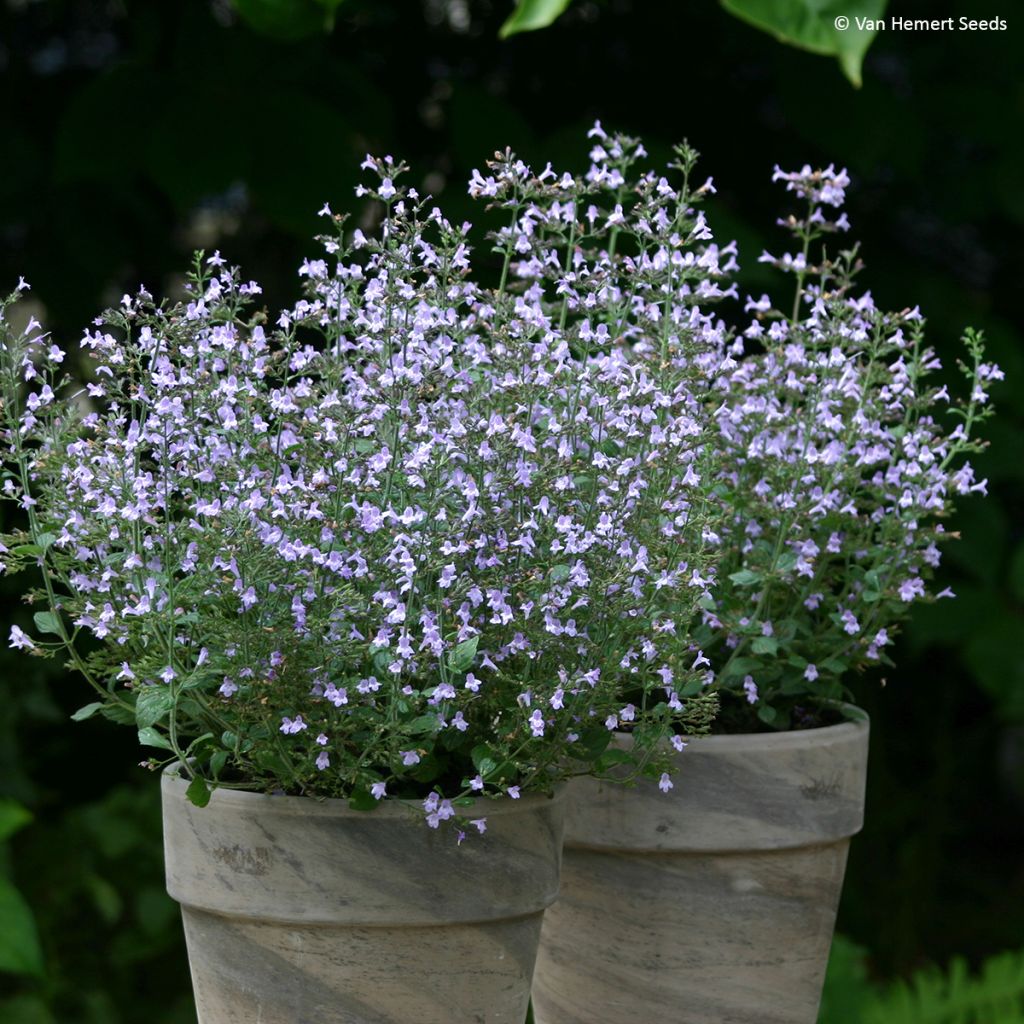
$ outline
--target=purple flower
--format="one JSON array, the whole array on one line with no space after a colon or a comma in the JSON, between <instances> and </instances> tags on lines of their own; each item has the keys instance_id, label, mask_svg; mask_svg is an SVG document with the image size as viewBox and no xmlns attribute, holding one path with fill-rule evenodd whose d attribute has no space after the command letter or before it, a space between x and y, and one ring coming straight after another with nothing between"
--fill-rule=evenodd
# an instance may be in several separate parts
<instances>
[{"instance_id":1,"label":"purple flower","mask_svg":"<svg viewBox=\"0 0 1024 1024\"><path fill-rule=\"evenodd\" d=\"M21 628L16 625L12 625L10 631L10 642L9 646L16 649L34 649L36 646L32 640Z\"/></svg>"}]
</instances>

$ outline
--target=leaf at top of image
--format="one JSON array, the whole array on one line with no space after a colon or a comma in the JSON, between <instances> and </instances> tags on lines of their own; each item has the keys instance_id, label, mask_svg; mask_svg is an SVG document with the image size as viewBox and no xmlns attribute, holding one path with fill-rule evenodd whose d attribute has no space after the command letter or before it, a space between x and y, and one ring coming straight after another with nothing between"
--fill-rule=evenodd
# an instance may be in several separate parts
<instances>
[{"instance_id":1,"label":"leaf at top of image","mask_svg":"<svg viewBox=\"0 0 1024 1024\"><path fill-rule=\"evenodd\" d=\"M844 74L854 86L859 88L862 83L862 64L866 53L877 33L876 29L869 26L883 18L888 0L721 0L723 7L735 16L789 44L816 53L837 57Z\"/></svg>"},{"instance_id":2,"label":"leaf at top of image","mask_svg":"<svg viewBox=\"0 0 1024 1024\"><path fill-rule=\"evenodd\" d=\"M501 27L499 34L502 39L515 34L549 27L567 8L572 0L518 0L515 9Z\"/></svg>"}]
</instances>

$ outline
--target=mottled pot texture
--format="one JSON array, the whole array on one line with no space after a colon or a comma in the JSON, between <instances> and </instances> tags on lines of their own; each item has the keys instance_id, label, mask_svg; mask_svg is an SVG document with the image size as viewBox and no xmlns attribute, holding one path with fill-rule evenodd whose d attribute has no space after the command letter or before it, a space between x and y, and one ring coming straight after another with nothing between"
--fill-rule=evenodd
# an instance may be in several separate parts
<instances>
[{"instance_id":1,"label":"mottled pot texture","mask_svg":"<svg viewBox=\"0 0 1024 1024\"><path fill-rule=\"evenodd\" d=\"M389 800L370 813L351 810L346 802L216 790L207 808L196 808L185 799L185 783L170 772L162 780L167 889L181 905L200 1024L514 1024L525 1020L543 910L557 897L564 795L485 803L469 816L487 816L487 834L473 834L459 847L453 828L428 829L419 813Z\"/></svg>"},{"instance_id":2,"label":"mottled pot texture","mask_svg":"<svg viewBox=\"0 0 1024 1024\"><path fill-rule=\"evenodd\" d=\"M815 1024L851 835L862 826L869 726L866 714L848 708L851 721L827 728L782 733L707 737L693 742L679 757L675 788L665 795L651 782L634 791L583 779L572 782L568 797L561 895L545 919L533 990L536 1024Z\"/></svg>"}]
</instances>

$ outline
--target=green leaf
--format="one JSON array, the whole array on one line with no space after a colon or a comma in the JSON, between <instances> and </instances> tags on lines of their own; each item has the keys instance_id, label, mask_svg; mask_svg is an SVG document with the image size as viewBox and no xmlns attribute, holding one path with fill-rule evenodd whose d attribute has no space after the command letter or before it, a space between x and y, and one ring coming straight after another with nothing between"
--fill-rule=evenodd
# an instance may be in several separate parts
<instances>
[{"instance_id":1,"label":"green leaf","mask_svg":"<svg viewBox=\"0 0 1024 1024\"><path fill-rule=\"evenodd\" d=\"M486 779L499 765L499 760L498 756L491 748L484 744L479 744L472 749L471 754L472 761L479 774Z\"/></svg>"},{"instance_id":2,"label":"green leaf","mask_svg":"<svg viewBox=\"0 0 1024 1024\"><path fill-rule=\"evenodd\" d=\"M454 806L465 807L473 807L476 803L476 799L468 796L454 798L452 802Z\"/></svg>"},{"instance_id":3,"label":"green leaf","mask_svg":"<svg viewBox=\"0 0 1024 1024\"><path fill-rule=\"evenodd\" d=\"M138 731L138 740L141 745L159 748L168 750L172 749L171 745L167 739L158 731L151 727L146 727Z\"/></svg>"},{"instance_id":4,"label":"green leaf","mask_svg":"<svg viewBox=\"0 0 1024 1024\"><path fill-rule=\"evenodd\" d=\"M455 673L462 673L467 671L471 666L476 654L480 636L474 636L458 644L448 655L447 663L449 670Z\"/></svg>"},{"instance_id":5,"label":"green leaf","mask_svg":"<svg viewBox=\"0 0 1024 1024\"><path fill-rule=\"evenodd\" d=\"M105 705L101 702L93 702L82 707L70 716L73 721L83 721L91 717L97 712L102 710Z\"/></svg>"},{"instance_id":6,"label":"green leaf","mask_svg":"<svg viewBox=\"0 0 1024 1024\"><path fill-rule=\"evenodd\" d=\"M0 802L0 842L4 841L11 835L30 822L32 818L32 813L15 801L3 798Z\"/></svg>"},{"instance_id":7,"label":"green leaf","mask_svg":"<svg viewBox=\"0 0 1024 1024\"><path fill-rule=\"evenodd\" d=\"M62 635L61 624L56 614L50 611L45 611L41 612L36 612L33 617L36 628L39 632L46 634Z\"/></svg>"},{"instance_id":8,"label":"green leaf","mask_svg":"<svg viewBox=\"0 0 1024 1024\"><path fill-rule=\"evenodd\" d=\"M723 7L738 18L772 35L782 42L816 53L837 57L843 72L855 87L861 86L861 70L864 56L878 31L877 25L883 17L887 0L721 0Z\"/></svg>"},{"instance_id":9,"label":"green leaf","mask_svg":"<svg viewBox=\"0 0 1024 1024\"><path fill-rule=\"evenodd\" d=\"M570 566L563 564L556 564L550 570L548 574L550 581L555 584L563 582L569 577L571 571Z\"/></svg>"},{"instance_id":10,"label":"green leaf","mask_svg":"<svg viewBox=\"0 0 1024 1024\"><path fill-rule=\"evenodd\" d=\"M567 8L572 0L518 0L516 8L501 27L499 34L501 38L507 38L512 35L527 31L532 31L550 26Z\"/></svg>"},{"instance_id":11,"label":"green leaf","mask_svg":"<svg viewBox=\"0 0 1024 1024\"><path fill-rule=\"evenodd\" d=\"M209 804L212 794L209 786L204 778L197 776L193 778L186 791L186 795L190 802L197 807L204 808Z\"/></svg>"},{"instance_id":12,"label":"green leaf","mask_svg":"<svg viewBox=\"0 0 1024 1024\"><path fill-rule=\"evenodd\" d=\"M325 15L315 0L233 0L233 4L243 21L251 28L260 34L287 41L301 39L329 27L330 23L325 24ZM328 11L328 16L333 15L333 11Z\"/></svg>"},{"instance_id":13,"label":"green leaf","mask_svg":"<svg viewBox=\"0 0 1024 1024\"><path fill-rule=\"evenodd\" d=\"M818 667L835 674L840 675L846 671L849 666L846 661L837 657L831 657L821 662Z\"/></svg>"},{"instance_id":14,"label":"green leaf","mask_svg":"<svg viewBox=\"0 0 1024 1024\"><path fill-rule=\"evenodd\" d=\"M175 701L168 687L160 685L144 686L139 689L135 710L136 722L139 728L143 729L156 724L164 718L174 706Z\"/></svg>"},{"instance_id":15,"label":"green leaf","mask_svg":"<svg viewBox=\"0 0 1024 1024\"><path fill-rule=\"evenodd\" d=\"M752 674L761 670L762 664L759 659L747 657L739 657L732 660L732 662L728 665L727 670L723 669L722 674L723 679L741 678L749 674ZM683 694L688 696L684 688Z\"/></svg>"},{"instance_id":16,"label":"green leaf","mask_svg":"<svg viewBox=\"0 0 1024 1024\"><path fill-rule=\"evenodd\" d=\"M778 714L776 709L770 705L762 703L757 710L757 717L763 722L769 725L775 724Z\"/></svg>"},{"instance_id":17,"label":"green leaf","mask_svg":"<svg viewBox=\"0 0 1024 1024\"><path fill-rule=\"evenodd\" d=\"M33 913L22 896L7 879L0 877L0 921L3 925L0 929L0 971L39 977L44 973L43 957Z\"/></svg>"},{"instance_id":18,"label":"green leaf","mask_svg":"<svg viewBox=\"0 0 1024 1024\"><path fill-rule=\"evenodd\" d=\"M770 655L776 655L778 648L778 642L774 636L766 636L762 635L754 638L751 644L751 649L755 654Z\"/></svg>"},{"instance_id":19,"label":"green leaf","mask_svg":"<svg viewBox=\"0 0 1024 1024\"><path fill-rule=\"evenodd\" d=\"M734 583L739 586L751 586L761 582L763 576L759 573L748 569L744 569L737 572L730 574L728 578Z\"/></svg>"},{"instance_id":20,"label":"green leaf","mask_svg":"<svg viewBox=\"0 0 1024 1024\"><path fill-rule=\"evenodd\" d=\"M410 735L420 735L431 734L437 732L439 728L439 720L436 713L429 713L418 716L406 724L405 728Z\"/></svg>"},{"instance_id":21,"label":"green leaf","mask_svg":"<svg viewBox=\"0 0 1024 1024\"><path fill-rule=\"evenodd\" d=\"M216 752L211 756L210 763L210 770L214 777L219 777L225 766L230 755L230 751L221 750Z\"/></svg>"},{"instance_id":22,"label":"green leaf","mask_svg":"<svg viewBox=\"0 0 1024 1024\"><path fill-rule=\"evenodd\" d=\"M618 765L626 763L632 760L631 755L626 751L616 748L612 748L607 750L594 762L594 769L598 772L605 772Z\"/></svg>"},{"instance_id":23,"label":"green leaf","mask_svg":"<svg viewBox=\"0 0 1024 1024\"><path fill-rule=\"evenodd\" d=\"M48 550L58 539L57 535L45 531L36 538L36 542L43 551Z\"/></svg>"},{"instance_id":24,"label":"green leaf","mask_svg":"<svg viewBox=\"0 0 1024 1024\"><path fill-rule=\"evenodd\" d=\"M122 725L129 725L136 724L134 708L126 707L120 704L111 703L103 705L100 714L109 720Z\"/></svg>"},{"instance_id":25,"label":"green leaf","mask_svg":"<svg viewBox=\"0 0 1024 1024\"><path fill-rule=\"evenodd\" d=\"M361 811L370 811L375 809L380 802L373 797L369 790L364 787L355 789L349 799L349 806L353 809Z\"/></svg>"}]
</instances>

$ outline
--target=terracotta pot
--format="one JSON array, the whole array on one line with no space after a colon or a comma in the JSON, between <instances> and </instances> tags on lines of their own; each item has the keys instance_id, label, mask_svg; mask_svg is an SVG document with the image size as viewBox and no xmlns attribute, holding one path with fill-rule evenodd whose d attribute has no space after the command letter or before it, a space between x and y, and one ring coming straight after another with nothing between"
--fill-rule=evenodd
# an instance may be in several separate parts
<instances>
[{"instance_id":1,"label":"terracotta pot","mask_svg":"<svg viewBox=\"0 0 1024 1024\"><path fill-rule=\"evenodd\" d=\"M636 791L584 779L573 781L568 795L561 895L545 919L533 990L536 1024L815 1024L850 839L862 826L869 724L866 714L850 708L851 721L827 728L771 734L715 736L694 741L679 757L675 786L667 795L646 781Z\"/></svg>"},{"instance_id":2,"label":"terracotta pot","mask_svg":"<svg viewBox=\"0 0 1024 1024\"><path fill-rule=\"evenodd\" d=\"M470 816L487 816L487 832L457 845L454 829L428 829L419 810L388 800L372 812L353 811L346 802L216 790L207 808L196 808L185 799L185 783L172 773L162 781L167 889L181 905L200 1024L522 1024L525 1018L543 911L557 897L564 795L487 803Z\"/></svg>"}]
</instances>

